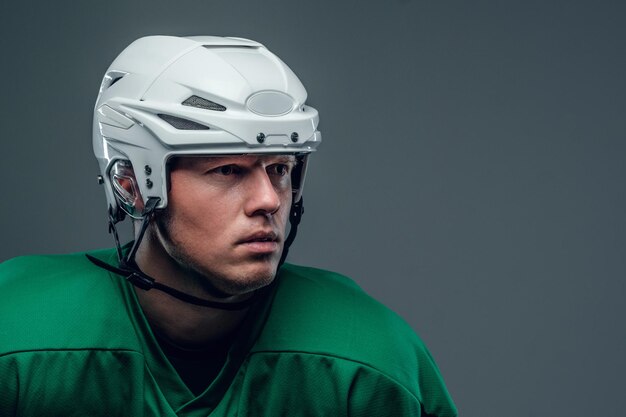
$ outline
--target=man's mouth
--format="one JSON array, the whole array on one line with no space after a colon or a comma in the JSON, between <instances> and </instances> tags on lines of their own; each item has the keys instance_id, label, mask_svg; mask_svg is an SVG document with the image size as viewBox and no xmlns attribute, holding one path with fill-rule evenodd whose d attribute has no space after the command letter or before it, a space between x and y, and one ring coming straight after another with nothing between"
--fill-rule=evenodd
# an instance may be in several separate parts
<instances>
[{"instance_id":1,"label":"man's mouth","mask_svg":"<svg viewBox=\"0 0 626 417\"><path fill-rule=\"evenodd\" d=\"M267 231L259 231L248 236L238 242L239 243L267 242L278 242L279 240L278 236L275 232L271 231L265 232Z\"/></svg>"},{"instance_id":2,"label":"man's mouth","mask_svg":"<svg viewBox=\"0 0 626 417\"><path fill-rule=\"evenodd\" d=\"M279 244L280 240L278 234L272 231L259 231L247 236L239 241L237 244L244 247L248 250L252 252L261 254L266 253L273 253L281 249Z\"/></svg>"}]
</instances>

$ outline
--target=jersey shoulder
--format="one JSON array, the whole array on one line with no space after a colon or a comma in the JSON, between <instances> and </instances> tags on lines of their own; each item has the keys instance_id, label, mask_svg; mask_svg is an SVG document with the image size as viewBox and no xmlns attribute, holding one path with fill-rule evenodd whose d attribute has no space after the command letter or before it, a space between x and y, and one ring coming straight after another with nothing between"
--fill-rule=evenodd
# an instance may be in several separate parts
<instances>
[{"instance_id":1,"label":"jersey shoulder","mask_svg":"<svg viewBox=\"0 0 626 417\"><path fill-rule=\"evenodd\" d=\"M372 353L382 346L399 341L400 347L419 347L424 345L404 320L391 310L365 293L354 281L344 275L320 269L286 264L279 275L277 288L272 307L270 324L276 323L280 325L282 332L293 332L288 339L294 344L306 342L306 347L316 340L315 346L331 348L337 353L344 351L349 352L362 351L366 353L371 349ZM302 332L305 328L310 332Z\"/></svg>"},{"instance_id":2,"label":"jersey shoulder","mask_svg":"<svg viewBox=\"0 0 626 417\"><path fill-rule=\"evenodd\" d=\"M282 268L270 314L262 334L255 348L256 351L304 352L363 365L392 379L419 398L423 396L425 390L441 391L447 396L441 375L433 359L422 341L405 321L394 312L368 295L349 278L339 274L319 269L287 264ZM430 381L428 388L423 385L424 380Z\"/></svg>"},{"instance_id":3,"label":"jersey shoulder","mask_svg":"<svg viewBox=\"0 0 626 417\"><path fill-rule=\"evenodd\" d=\"M92 264L82 252L68 255L47 255L19 257L0 263L0 314L3 324L0 334L0 355L15 352L37 350L72 349L105 349L119 345L131 346L132 341L124 338L124 327L129 325L122 293L119 282L107 272ZM97 257L108 260L113 253L110 249L91 253Z\"/></svg>"}]
</instances>

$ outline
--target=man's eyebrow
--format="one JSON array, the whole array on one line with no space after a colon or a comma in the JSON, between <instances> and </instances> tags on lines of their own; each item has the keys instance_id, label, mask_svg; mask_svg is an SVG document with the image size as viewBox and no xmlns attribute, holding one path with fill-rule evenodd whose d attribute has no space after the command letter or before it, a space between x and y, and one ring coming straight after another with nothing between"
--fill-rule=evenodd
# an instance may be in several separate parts
<instances>
[{"instance_id":1,"label":"man's eyebrow","mask_svg":"<svg viewBox=\"0 0 626 417\"><path fill-rule=\"evenodd\" d=\"M277 155L275 161L278 163L291 164L295 165L296 163L296 159L294 155Z\"/></svg>"}]
</instances>

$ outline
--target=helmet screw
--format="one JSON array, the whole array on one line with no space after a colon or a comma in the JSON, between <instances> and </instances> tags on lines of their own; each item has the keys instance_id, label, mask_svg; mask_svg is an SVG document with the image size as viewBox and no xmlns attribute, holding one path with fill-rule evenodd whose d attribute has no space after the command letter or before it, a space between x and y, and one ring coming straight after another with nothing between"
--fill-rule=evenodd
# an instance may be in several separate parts
<instances>
[{"instance_id":1,"label":"helmet screw","mask_svg":"<svg viewBox=\"0 0 626 417\"><path fill-rule=\"evenodd\" d=\"M150 175L152 172L152 170L150 166L149 165L145 165L144 170L146 175Z\"/></svg>"},{"instance_id":2,"label":"helmet screw","mask_svg":"<svg viewBox=\"0 0 626 417\"><path fill-rule=\"evenodd\" d=\"M264 143L266 137L264 133L260 132L262 133L258 133L256 138L259 144L260 143Z\"/></svg>"},{"instance_id":3,"label":"helmet screw","mask_svg":"<svg viewBox=\"0 0 626 417\"><path fill-rule=\"evenodd\" d=\"M297 132L293 132L291 135L291 139L294 143L298 141L299 137L298 133Z\"/></svg>"},{"instance_id":4,"label":"helmet screw","mask_svg":"<svg viewBox=\"0 0 626 417\"><path fill-rule=\"evenodd\" d=\"M102 184L104 183L104 179L102 175L98 175L97 178L98 184Z\"/></svg>"},{"instance_id":5,"label":"helmet screw","mask_svg":"<svg viewBox=\"0 0 626 417\"><path fill-rule=\"evenodd\" d=\"M152 188L153 184L153 183L150 179L146 179L146 184L147 188Z\"/></svg>"}]
</instances>

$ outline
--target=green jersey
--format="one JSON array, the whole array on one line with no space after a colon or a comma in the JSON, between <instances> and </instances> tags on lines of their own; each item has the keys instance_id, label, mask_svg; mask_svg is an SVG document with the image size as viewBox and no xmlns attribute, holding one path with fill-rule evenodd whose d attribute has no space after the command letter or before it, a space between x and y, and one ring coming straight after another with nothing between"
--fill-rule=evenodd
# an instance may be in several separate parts
<instances>
[{"instance_id":1,"label":"green jersey","mask_svg":"<svg viewBox=\"0 0 626 417\"><path fill-rule=\"evenodd\" d=\"M95 266L82 254L17 258L0 264L0 416L183 416L188 417L213 416L432 416L450 417L458 415L433 359L410 327L395 314L368 296L346 277L325 271L286 264L282 266L270 291L251 308L230 347L224 364L208 387L197 395L188 388L162 351L140 307L133 287L121 277ZM113 265L116 261L115 250L106 250L91 254Z\"/></svg>"}]
</instances>

